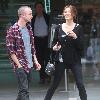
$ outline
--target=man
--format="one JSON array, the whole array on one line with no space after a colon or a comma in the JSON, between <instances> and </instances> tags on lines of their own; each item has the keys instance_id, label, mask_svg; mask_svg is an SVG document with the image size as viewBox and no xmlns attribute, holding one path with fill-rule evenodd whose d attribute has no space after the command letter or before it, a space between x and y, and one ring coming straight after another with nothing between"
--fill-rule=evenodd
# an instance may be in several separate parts
<instances>
[{"instance_id":1,"label":"man","mask_svg":"<svg viewBox=\"0 0 100 100\"><path fill-rule=\"evenodd\" d=\"M40 2L36 2L35 7L36 14L33 16L32 23L32 29L34 33L34 38L36 50L37 52L36 51L37 58L40 64L41 64L40 77L40 82L38 83L43 84L47 81L45 80L50 80L50 77L47 76L45 72L45 67L47 63L49 53L48 55L48 53L49 49L48 51L48 35L49 31L48 33L49 25L49 15L48 15L44 12L44 8L42 3Z\"/></svg>"},{"instance_id":2,"label":"man","mask_svg":"<svg viewBox=\"0 0 100 100\"><path fill-rule=\"evenodd\" d=\"M33 64L34 64L34 65L36 69L36 70L40 70L41 66L38 62L35 54L36 52L34 46L34 39L31 26L28 24L30 23L33 16L32 15L32 11L30 7L26 6L21 6L18 10L18 16L19 18L17 22L7 30L6 41L7 48L12 64L14 68L15 74L16 72L16 76L18 80L18 87L19 91L18 96L16 100L29 100L29 83L30 81Z\"/></svg>"}]
</instances>

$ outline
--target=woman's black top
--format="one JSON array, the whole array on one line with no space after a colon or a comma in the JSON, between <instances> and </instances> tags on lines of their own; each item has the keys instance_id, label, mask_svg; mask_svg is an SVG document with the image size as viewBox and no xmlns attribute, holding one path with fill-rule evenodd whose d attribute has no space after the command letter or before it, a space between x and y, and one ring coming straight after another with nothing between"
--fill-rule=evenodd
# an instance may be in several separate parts
<instances>
[{"instance_id":1,"label":"woman's black top","mask_svg":"<svg viewBox=\"0 0 100 100\"><path fill-rule=\"evenodd\" d=\"M60 50L56 52L56 58L54 59L59 59L59 54L58 53L60 52L62 54L63 62L71 64L75 64L77 62L81 62L81 56L83 55L84 45L83 39L84 41L83 35L82 26L78 24L76 24L73 30L73 32L75 32L77 36L76 40L75 38L74 40L73 38L66 35L66 34L62 29L61 25L58 25L55 30L54 38L53 43L53 47L58 41L60 45L61 43L61 49Z\"/></svg>"}]
</instances>

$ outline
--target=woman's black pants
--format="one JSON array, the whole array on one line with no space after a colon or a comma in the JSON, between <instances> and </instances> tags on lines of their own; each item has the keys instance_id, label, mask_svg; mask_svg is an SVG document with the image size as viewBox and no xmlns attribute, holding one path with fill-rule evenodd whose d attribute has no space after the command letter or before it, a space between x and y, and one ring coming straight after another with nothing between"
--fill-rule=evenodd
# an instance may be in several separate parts
<instances>
[{"instance_id":1,"label":"woman's black pants","mask_svg":"<svg viewBox=\"0 0 100 100\"><path fill-rule=\"evenodd\" d=\"M64 73L65 68L70 68L72 72L76 82L77 87L79 91L79 95L81 100L87 100L87 96L85 88L83 84L82 73L82 68L81 63L73 64L75 65L60 63L61 62L56 62L55 68L56 66L55 71L54 78L52 83L49 89L48 90L44 100L51 100L52 97L59 84Z\"/></svg>"}]
</instances>

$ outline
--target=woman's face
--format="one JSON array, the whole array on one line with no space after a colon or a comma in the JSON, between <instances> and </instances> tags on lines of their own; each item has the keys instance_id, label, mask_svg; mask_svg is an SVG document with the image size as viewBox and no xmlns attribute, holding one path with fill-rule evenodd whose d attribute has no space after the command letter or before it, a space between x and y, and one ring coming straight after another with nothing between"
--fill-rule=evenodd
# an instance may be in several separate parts
<instances>
[{"instance_id":1,"label":"woman's face","mask_svg":"<svg viewBox=\"0 0 100 100\"><path fill-rule=\"evenodd\" d=\"M73 16L72 12L70 8L65 8L65 9L63 13L63 14L65 18L65 20L73 20Z\"/></svg>"}]
</instances>

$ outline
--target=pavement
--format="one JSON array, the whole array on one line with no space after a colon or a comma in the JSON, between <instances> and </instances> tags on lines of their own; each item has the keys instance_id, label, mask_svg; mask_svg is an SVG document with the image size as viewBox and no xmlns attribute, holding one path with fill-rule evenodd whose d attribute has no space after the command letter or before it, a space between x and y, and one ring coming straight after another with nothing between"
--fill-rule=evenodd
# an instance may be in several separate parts
<instances>
[{"instance_id":1,"label":"pavement","mask_svg":"<svg viewBox=\"0 0 100 100\"><path fill-rule=\"evenodd\" d=\"M52 98L52 100L80 100L78 95L78 91L76 87L76 89L73 88L73 83L68 86L70 87L68 91L67 89L66 91L65 86L63 83L61 83L54 94ZM37 83L38 84L34 84L30 86L30 100L44 100L44 98L46 94L46 92L48 88L50 85L50 84L41 85ZM85 84L86 89L88 97L88 100L100 100L100 81L96 81L94 82L90 82ZM17 94L17 85L13 86L7 86L7 85L4 87L0 86L0 100L16 100Z\"/></svg>"},{"instance_id":2,"label":"pavement","mask_svg":"<svg viewBox=\"0 0 100 100\"><path fill-rule=\"evenodd\" d=\"M15 78L15 76L10 70L9 73L7 73L8 71L5 70L0 72L0 100L16 100L18 90L17 92L17 82ZM83 66L83 76L85 77L83 77L87 93L87 95L88 99L86 100L100 100L100 73L97 79L96 77L95 79L94 74L95 76L94 72L94 68L91 67L91 65L88 65L88 67ZM65 77L63 77L61 82L59 86L55 92L52 98L52 100L80 100L79 98L78 91L74 82L73 77L71 73L68 74L70 78L69 79L68 77L69 83L67 87L66 89L65 81ZM50 83L42 84L42 85L38 83L39 80L38 76L39 76L37 72L34 72L33 75L34 76L33 81L31 84L30 89L30 100L44 100L44 98L46 94L48 87L49 89Z\"/></svg>"}]
</instances>

